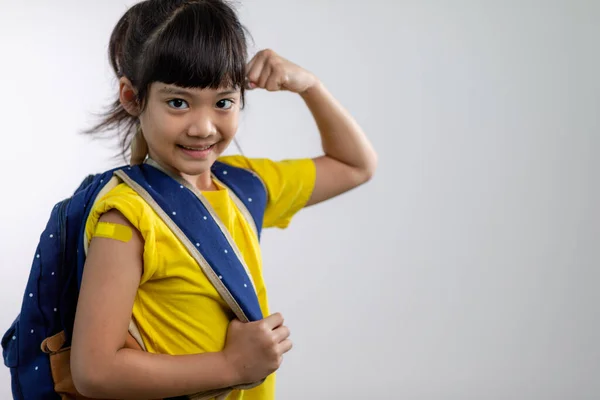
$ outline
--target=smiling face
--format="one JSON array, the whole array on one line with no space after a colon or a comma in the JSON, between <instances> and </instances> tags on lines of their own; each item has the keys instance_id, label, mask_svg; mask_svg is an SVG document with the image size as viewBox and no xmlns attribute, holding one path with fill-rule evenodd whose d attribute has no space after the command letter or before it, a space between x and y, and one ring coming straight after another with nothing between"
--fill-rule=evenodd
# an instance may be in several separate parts
<instances>
[{"instance_id":1,"label":"smiling face","mask_svg":"<svg viewBox=\"0 0 600 400\"><path fill-rule=\"evenodd\" d=\"M207 89L190 89L154 81L149 90L147 103L139 118L144 137L148 145L149 155L157 162L182 176L196 180L202 175L210 176L210 167L229 145L237 132L241 98L240 91L232 88Z\"/></svg>"},{"instance_id":2,"label":"smiling face","mask_svg":"<svg viewBox=\"0 0 600 400\"><path fill-rule=\"evenodd\" d=\"M120 21L112 35L119 40L111 41L111 62L119 80L120 88L119 98L120 104L130 117L124 117L119 108L109 122L124 123L127 129L122 142L127 144L139 125L148 146L148 154L159 164L193 182L189 177L204 178L193 180L198 188L211 188L210 167L231 142L237 130L240 109L243 104L246 81L247 48L245 32L233 9L221 0L213 1L166 2L155 10L132 8L132 16Z\"/></svg>"}]
</instances>

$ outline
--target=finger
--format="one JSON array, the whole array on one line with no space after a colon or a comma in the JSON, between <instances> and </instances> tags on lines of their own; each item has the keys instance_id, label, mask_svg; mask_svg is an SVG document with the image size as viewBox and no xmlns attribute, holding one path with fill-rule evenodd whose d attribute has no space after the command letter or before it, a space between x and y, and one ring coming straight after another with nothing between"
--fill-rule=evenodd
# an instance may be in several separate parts
<instances>
[{"instance_id":1,"label":"finger","mask_svg":"<svg viewBox=\"0 0 600 400\"><path fill-rule=\"evenodd\" d=\"M281 325L273 331L274 333L274 339L276 343L279 343L289 338L290 334L290 330L287 326Z\"/></svg>"},{"instance_id":2,"label":"finger","mask_svg":"<svg viewBox=\"0 0 600 400\"><path fill-rule=\"evenodd\" d=\"M279 354L284 354L288 352L293 348L293 344L291 340L287 339L286 339L278 345L277 349L279 352Z\"/></svg>"},{"instance_id":3,"label":"finger","mask_svg":"<svg viewBox=\"0 0 600 400\"><path fill-rule=\"evenodd\" d=\"M253 70L254 66L256 63L258 56L259 55L255 55L250 61L250 62L247 63L245 73L246 84L246 88L252 89L249 84L250 82L249 76L251 71Z\"/></svg>"},{"instance_id":4,"label":"finger","mask_svg":"<svg viewBox=\"0 0 600 400\"><path fill-rule=\"evenodd\" d=\"M254 55L248 64L252 64L252 65L260 61L264 61L265 60L270 56L270 52L267 50L261 50L254 54Z\"/></svg>"},{"instance_id":5,"label":"finger","mask_svg":"<svg viewBox=\"0 0 600 400\"><path fill-rule=\"evenodd\" d=\"M271 330L277 328L283 324L284 320L283 316L279 313L274 313L263 320Z\"/></svg>"},{"instance_id":6,"label":"finger","mask_svg":"<svg viewBox=\"0 0 600 400\"><path fill-rule=\"evenodd\" d=\"M267 82L272 75L272 68L269 63L265 63L261 72L259 80L255 83L257 84L259 88L265 88Z\"/></svg>"},{"instance_id":7,"label":"finger","mask_svg":"<svg viewBox=\"0 0 600 400\"><path fill-rule=\"evenodd\" d=\"M246 70L247 72L251 70L254 65L255 64L258 57L258 54L257 54L248 62L246 66Z\"/></svg>"},{"instance_id":8,"label":"finger","mask_svg":"<svg viewBox=\"0 0 600 400\"><path fill-rule=\"evenodd\" d=\"M247 77L250 83L256 84L261 76L263 68L266 60L262 57L257 57L251 61L251 66L248 67Z\"/></svg>"},{"instance_id":9,"label":"finger","mask_svg":"<svg viewBox=\"0 0 600 400\"><path fill-rule=\"evenodd\" d=\"M280 74L276 72L272 72L269 77L265 84L265 89L272 92L281 90L282 86L283 78Z\"/></svg>"},{"instance_id":10,"label":"finger","mask_svg":"<svg viewBox=\"0 0 600 400\"><path fill-rule=\"evenodd\" d=\"M229 325L228 330L235 330L233 331L240 329L243 324L244 326L244 323L237 319L234 319L230 321Z\"/></svg>"},{"instance_id":11,"label":"finger","mask_svg":"<svg viewBox=\"0 0 600 400\"><path fill-rule=\"evenodd\" d=\"M230 325L237 326L243 325L244 323L238 319L236 318L235 318L230 321Z\"/></svg>"}]
</instances>

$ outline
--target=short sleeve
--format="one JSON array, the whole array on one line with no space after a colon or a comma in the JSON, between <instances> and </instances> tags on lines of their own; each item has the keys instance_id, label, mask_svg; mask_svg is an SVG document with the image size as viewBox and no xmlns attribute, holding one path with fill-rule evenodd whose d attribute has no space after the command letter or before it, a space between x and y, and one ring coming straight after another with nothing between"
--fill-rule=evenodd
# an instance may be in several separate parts
<instances>
[{"instance_id":1,"label":"short sleeve","mask_svg":"<svg viewBox=\"0 0 600 400\"><path fill-rule=\"evenodd\" d=\"M114 209L118 210L141 234L144 240L143 270L140 285L150 280L157 270L157 256L154 224L152 218L149 218L153 212L142 198L130 188L123 184L119 184L96 202L93 207L86 222L85 232L89 245L97 226L99 220L104 213Z\"/></svg>"},{"instance_id":2,"label":"short sleeve","mask_svg":"<svg viewBox=\"0 0 600 400\"><path fill-rule=\"evenodd\" d=\"M290 223L295 214L305 206L310 198L314 189L316 176L316 169L313 159L300 159L276 161L267 159L251 158L240 156L227 156L218 160L234 167L246 168L254 172L263 182L267 191L268 198L263 221L263 227L267 228L271 227L286 228Z\"/></svg>"}]
</instances>

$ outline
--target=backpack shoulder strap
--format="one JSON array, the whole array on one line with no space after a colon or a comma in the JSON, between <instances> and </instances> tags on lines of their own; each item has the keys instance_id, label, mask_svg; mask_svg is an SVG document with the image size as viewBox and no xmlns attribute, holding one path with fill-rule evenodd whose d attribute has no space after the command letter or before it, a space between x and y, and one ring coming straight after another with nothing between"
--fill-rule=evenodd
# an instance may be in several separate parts
<instances>
[{"instance_id":1,"label":"backpack shoulder strap","mask_svg":"<svg viewBox=\"0 0 600 400\"><path fill-rule=\"evenodd\" d=\"M238 318L242 321L255 321L263 318L253 281L240 251L207 200L202 195L198 196L184 184L163 171L148 164L124 168L114 173L118 177L144 199L179 239Z\"/></svg>"},{"instance_id":2,"label":"backpack shoulder strap","mask_svg":"<svg viewBox=\"0 0 600 400\"><path fill-rule=\"evenodd\" d=\"M235 167L218 161L213 164L211 171L213 178L221 184L229 189L233 200L248 221L253 227L259 239L261 235L265 210L268 198L268 194L265 186L263 182L253 171L239 167Z\"/></svg>"}]
</instances>

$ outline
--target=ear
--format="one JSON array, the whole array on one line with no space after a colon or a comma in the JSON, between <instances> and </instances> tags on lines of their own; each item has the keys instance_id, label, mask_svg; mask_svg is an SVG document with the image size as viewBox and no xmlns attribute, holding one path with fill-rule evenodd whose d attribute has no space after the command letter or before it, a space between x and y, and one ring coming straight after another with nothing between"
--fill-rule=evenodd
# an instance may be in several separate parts
<instances>
[{"instance_id":1,"label":"ear","mask_svg":"<svg viewBox=\"0 0 600 400\"><path fill-rule=\"evenodd\" d=\"M140 113L140 109L139 105L137 101L137 92L129 79L125 77L121 77L119 80L119 99L121 104L126 111L131 115L135 117L139 117Z\"/></svg>"}]
</instances>

